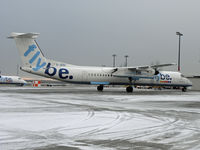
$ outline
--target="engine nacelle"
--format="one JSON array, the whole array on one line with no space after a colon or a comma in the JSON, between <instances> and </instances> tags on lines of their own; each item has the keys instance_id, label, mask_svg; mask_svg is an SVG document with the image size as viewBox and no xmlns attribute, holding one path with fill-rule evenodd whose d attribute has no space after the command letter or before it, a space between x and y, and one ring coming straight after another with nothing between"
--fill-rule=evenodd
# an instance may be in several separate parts
<instances>
[{"instance_id":1,"label":"engine nacelle","mask_svg":"<svg viewBox=\"0 0 200 150\"><path fill-rule=\"evenodd\" d=\"M136 75L144 75L151 76L155 75L156 71L155 69L149 68L148 69L142 70L138 70L136 71Z\"/></svg>"}]
</instances>

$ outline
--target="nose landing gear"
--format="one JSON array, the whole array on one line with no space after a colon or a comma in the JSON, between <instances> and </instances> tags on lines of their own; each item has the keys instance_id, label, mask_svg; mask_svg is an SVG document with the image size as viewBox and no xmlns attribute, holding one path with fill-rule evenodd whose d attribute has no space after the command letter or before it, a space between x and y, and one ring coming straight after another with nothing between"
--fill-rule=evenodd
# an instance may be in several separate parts
<instances>
[{"instance_id":1,"label":"nose landing gear","mask_svg":"<svg viewBox=\"0 0 200 150\"><path fill-rule=\"evenodd\" d=\"M186 86L185 88L184 86L182 89L182 92L186 92L187 90Z\"/></svg>"}]
</instances>

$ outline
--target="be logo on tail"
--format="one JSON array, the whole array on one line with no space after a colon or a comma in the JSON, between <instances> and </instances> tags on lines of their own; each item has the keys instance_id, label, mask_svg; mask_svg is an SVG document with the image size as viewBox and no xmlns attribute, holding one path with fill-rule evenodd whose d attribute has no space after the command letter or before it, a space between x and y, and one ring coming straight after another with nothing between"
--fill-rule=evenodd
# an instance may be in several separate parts
<instances>
[{"instance_id":1,"label":"be logo on tail","mask_svg":"<svg viewBox=\"0 0 200 150\"><path fill-rule=\"evenodd\" d=\"M31 68L35 71L37 71L46 65L46 62L41 63L41 58L39 57L40 53L40 51L36 51L34 55L33 56L29 61L30 64L33 64L33 62L37 61L36 64L37 65L33 68ZM34 43L33 45L30 45L27 50L26 52L25 50L24 56L26 57L30 54L34 52L37 47Z\"/></svg>"}]
</instances>

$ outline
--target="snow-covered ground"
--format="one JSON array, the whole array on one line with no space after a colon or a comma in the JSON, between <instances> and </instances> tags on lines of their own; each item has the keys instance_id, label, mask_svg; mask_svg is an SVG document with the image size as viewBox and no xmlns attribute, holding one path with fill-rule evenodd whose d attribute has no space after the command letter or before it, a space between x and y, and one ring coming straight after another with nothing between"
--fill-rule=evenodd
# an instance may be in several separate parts
<instances>
[{"instance_id":1,"label":"snow-covered ground","mask_svg":"<svg viewBox=\"0 0 200 150\"><path fill-rule=\"evenodd\" d=\"M0 89L0 150L4 150L35 149L39 150L43 149L47 150L59 149L82 150L92 150L139 149L181 149L200 149L200 92L189 92L183 93L180 91L161 91L135 90L134 93L126 93L124 88L111 88L107 89L103 92L97 92L95 88L91 87L83 87L69 86L71 87L47 88L19 88L15 87L9 88L4 87Z\"/></svg>"}]
</instances>

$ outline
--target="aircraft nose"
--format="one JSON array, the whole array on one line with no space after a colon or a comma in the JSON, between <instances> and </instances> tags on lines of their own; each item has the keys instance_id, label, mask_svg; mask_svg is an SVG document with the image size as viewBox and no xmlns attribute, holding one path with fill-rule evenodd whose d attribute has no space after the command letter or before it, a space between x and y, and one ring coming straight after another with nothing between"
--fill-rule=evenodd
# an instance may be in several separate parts
<instances>
[{"instance_id":1,"label":"aircraft nose","mask_svg":"<svg viewBox=\"0 0 200 150\"><path fill-rule=\"evenodd\" d=\"M192 86L192 82L188 79L186 77L186 83L190 86Z\"/></svg>"},{"instance_id":2,"label":"aircraft nose","mask_svg":"<svg viewBox=\"0 0 200 150\"><path fill-rule=\"evenodd\" d=\"M28 83L24 80L21 80L21 83L25 85L26 84Z\"/></svg>"}]
</instances>

